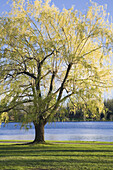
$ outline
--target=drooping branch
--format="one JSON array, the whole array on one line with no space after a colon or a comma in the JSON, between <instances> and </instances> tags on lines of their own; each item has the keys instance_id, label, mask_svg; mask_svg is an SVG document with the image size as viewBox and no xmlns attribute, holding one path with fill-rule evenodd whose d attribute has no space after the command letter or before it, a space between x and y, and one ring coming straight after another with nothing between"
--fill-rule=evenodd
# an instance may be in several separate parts
<instances>
[{"instance_id":1,"label":"drooping branch","mask_svg":"<svg viewBox=\"0 0 113 170\"><path fill-rule=\"evenodd\" d=\"M32 73L30 73L26 71L21 71L23 72L17 72L17 75L23 74L27 75L36 80L36 76Z\"/></svg>"},{"instance_id":2,"label":"drooping branch","mask_svg":"<svg viewBox=\"0 0 113 170\"><path fill-rule=\"evenodd\" d=\"M14 109L15 106L9 108L7 108L3 110L0 111L0 113L7 112L8 112L13 109Z\"/></svg>"},{"instance_id":3,"label":"drooping branch","mask_svg":"<svg viewBox=\"0 0 113 170\"><path fill-rule=\"evenodd\" d=\"M12 43L8 44L17 52L22 59L22 63L24 64L24 68L26 71L27 66L26 65L26 61L25 63L24 56L20 53L22 52L18 52L20 51L14 46L16 45ZM14 38L15 38L15 37L14 36Z\"/></svg>"},{"instance_id":4,"label":"drooping branch","mask_svg":"<svg viewBox=\"0 0 113 170\"><path fill-rule=\"evenodd\" d=\"M105 46L100 45L102 46L97 46L99 47L95 48L88 52L82 55L82 57L87 56L85 55L91 54L91 53L96 51L102 48L103 47Z\"/></svg>"},{"instance_id":5,"label":"drooping branch","mask_svg":"<svg viewBox=\"0 0 113 170\"><path fill-rule=\"evenodd\" d=\"M36 80L36 76L32 73L30 73L26 71L22 71L15 73L15 72L12 74L10 74L10 73L5 76L4 79L5 80L9 78L9 77L14 78L15 78L15 76L19 75L24 74Z\"/></svg>"},{"instance_id":6,"label":"drooping branch","mask_svg":"<svg viewBox=\"0 0 113 170\"><path fill-rule=\"evenodd\" d=\"M4 78L4 80L6 80L10 77L14 78L14 75L10 74L7 74Z\"/></svg>"},{"instance_id":7,"label":"drooping branch","mask_svg":"<svg viewBox=\"0 0 113 170\"><path fill-rule=\"evenodd\" d=\"M22 104L25 103L29 103L33 101L31 100L26 100L24 101L18 102L14 105L13 106L9 106L9 109L8 107L2 110L0 110L0 113L7 112L8 112L13 109L17 106Z\"/></svg>"}]
</instances>

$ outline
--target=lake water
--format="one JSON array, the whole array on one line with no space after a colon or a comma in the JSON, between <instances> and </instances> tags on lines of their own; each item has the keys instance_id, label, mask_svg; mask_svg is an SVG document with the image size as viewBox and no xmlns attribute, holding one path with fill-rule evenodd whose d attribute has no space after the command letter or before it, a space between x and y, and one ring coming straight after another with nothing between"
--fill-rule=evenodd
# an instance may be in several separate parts
<instances>
[{"instance_id":1,"label":"lake water","mask_svg":"<svg viewBox=\"0 0 113 170\"><path fill-rule=\"evenodd\" d=\"M67 141L65 140L71 141L75 141L73 140L80 141L106 141L110 142L113 141L113 122L55 122L57 123L47 124L45 127L45 140L62 140ZM33 125L32 129L27 130L23 129L20 129L20 127L19 123L10 123L4 127L4 124L1 125L0 132L0 140L33 140L35 135L34 127ZM17 125L15 128L15 124Z\"/></svg>"}]
</instances>

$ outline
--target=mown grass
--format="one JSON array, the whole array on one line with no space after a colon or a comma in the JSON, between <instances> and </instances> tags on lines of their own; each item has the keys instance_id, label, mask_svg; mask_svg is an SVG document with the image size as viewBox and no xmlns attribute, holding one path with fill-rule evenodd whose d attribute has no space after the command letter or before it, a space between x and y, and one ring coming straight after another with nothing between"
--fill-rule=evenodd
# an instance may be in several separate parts
<instances>
[{"instance_id":1,"label":"mown grass","mask_svg":"<svg viewBox=\"0 0 113 170\"><path fill-rule=\"evenodd\" d=\"M91 143L86 142L87 144L81 143L83 144L72 144L70 141L70 144L63 144L57 143L59 144L54 144L51 142L46 144L28 145L5 143L0 143L0 170L39 170L43 169L54 170L59 170L63 169L68 170L78 170L89 169L96 170L101 169L99 170L108 169L113 169L113 144L109 143L102 143L89 142Z\"/></svg>"}]
</instances>

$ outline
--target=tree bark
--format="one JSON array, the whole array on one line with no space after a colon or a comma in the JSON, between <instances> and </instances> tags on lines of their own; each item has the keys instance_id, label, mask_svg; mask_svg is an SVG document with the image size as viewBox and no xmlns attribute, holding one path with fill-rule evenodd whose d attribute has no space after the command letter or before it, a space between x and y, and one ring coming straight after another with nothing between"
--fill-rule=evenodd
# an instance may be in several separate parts
<instances>
[{"instance_id":1,"label":"tree bark","mask_svg":"<svg viewBox=\"0 0 113 170\"><path fill-rule=\"evenodd\" d=\"M35 138L33 142L34 143L44 143L45 142L44 137L44 127L45 125L43 121L39 121L38 123L34 122L32 123L34 123L35 131Z\"/></svg>"}]
</instances>

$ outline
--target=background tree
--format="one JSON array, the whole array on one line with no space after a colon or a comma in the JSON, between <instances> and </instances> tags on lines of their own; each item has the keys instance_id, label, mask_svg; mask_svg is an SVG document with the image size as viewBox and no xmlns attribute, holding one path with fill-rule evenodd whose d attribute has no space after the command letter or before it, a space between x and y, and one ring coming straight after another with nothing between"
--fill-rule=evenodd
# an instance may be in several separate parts
<instances>
[{"instance_id":1,"label":"background tree","mask_svg":"<svg viewBox=\"0 0 113 170\"><path fill-rule=\"evenodd\" d=\"M104 101L104 103L106 110L107 110L105 115L103 116L108 120L110 120L111 119L112 121L113 117L113 99L108 99Z\"/></svg>"},{"instance_id":2,"label":"background tree","mask_svg":"<svg viewBox=\"0 0 113 170\"><path fill-rule=\"evenodd\" d=\"M45 0L44 4L41 0L28 1L20 0L13 0L11 11L7 15L0 18L0 93L1 97L0 106L0 117L1 121L8 122L9 115L13 115L16 121L21 113L21 122L23 126L29 123L33 122L35 127L35 137L34 142L44 142L44 125L53 118L55 113L60 105L70 97L75 104L79 102L85 103L87 102L90 108L95 109L97 105L101 108L103 89L109 87L112 83L110 67L111 67L110 60L112 56L113 34L113 24L109 22L107 15L103 6L99 6L93 2L89 8L85 15L72 8L68 10L64 9L61 11L53 5L51 6L49 0Z\"/></svg>"}]
</instances>

